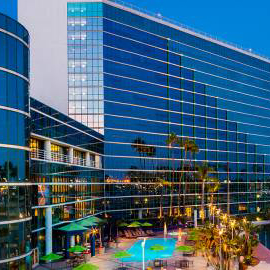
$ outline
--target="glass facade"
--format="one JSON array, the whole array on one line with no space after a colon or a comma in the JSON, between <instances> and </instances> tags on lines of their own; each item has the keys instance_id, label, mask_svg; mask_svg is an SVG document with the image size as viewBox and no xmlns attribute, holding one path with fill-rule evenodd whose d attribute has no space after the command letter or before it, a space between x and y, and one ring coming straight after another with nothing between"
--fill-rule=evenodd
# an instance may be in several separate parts
<instances>
[{"instance_id":1,"label":"glass facade","mask_svg":"<svg viewBox=\"0 0 270 270\"><path fill-rule=\"evenodd\" d=\"M94 214L102 213L104 208L104 177L102 155L103 157L103 136L100 134L44 104L32 98L31 99L31 141L30 145L31 151L31 164L30 169L33 186L32 229L33 243L33 247L39 249L39 256L43 256L46 252L46 208L52 207L52 227L56 227L66 222L71 221L78 220ZM62 241L56 231L53 240L53 252L59 251L63 248Z\"/></svg>"},{"instance_id":2,"label":"glass facade","mask_svg":"<svg viewBox=\"0 0 270 270\"><path fill-rule=\"evenodd\" d=\"M68 3L68 32L69 114L76 119L99 131L104 131L105 146L104 151L105 156L106 210L132 218L139 215L148 216L158 210L161 191L164 195L163 205L166 212L173 197L173 207L177 206L177 197L179 192L185 199L185 205L189 212L200 205L200 183L186 172L179 191L179 175L183 167L193 172L195 163L200 164L206 160L217 172L222 185L215 199L218 206L226 208L229 199L230 211L234 214L243 214L259 212L267 206L269 199L270 148L269 140L270 115L269 111L270 71L270 62L266 59L199 35L170 24L159 18L155 18L115 3L118 1L105 2L96 2ZM183 149L175 147L169 148L166 144L166 139L172 131L182 138L194 139L200 149L199 153L186 157ZM164 178L168 181L174 183L173 187L157 188L159 178Z\"/></svg>"},{"instance_id":3,"label":"glass facade","mask_svg":"<svg viewBox=\"0 0 270 270\"><path fill-rule=\"evenodd\" d=\"M13 269L30 269L31 265L31 261L30 254L32 249L31 244L31 207L29 169L29 95L28 86L29 88L29 69L28 56L29 52L28 41L28 33L25 28L14 20L4 15L0 14L0 122L1 126L0 139L0 247L0 269L6 270Z\"/></svg>"}]
</instances>

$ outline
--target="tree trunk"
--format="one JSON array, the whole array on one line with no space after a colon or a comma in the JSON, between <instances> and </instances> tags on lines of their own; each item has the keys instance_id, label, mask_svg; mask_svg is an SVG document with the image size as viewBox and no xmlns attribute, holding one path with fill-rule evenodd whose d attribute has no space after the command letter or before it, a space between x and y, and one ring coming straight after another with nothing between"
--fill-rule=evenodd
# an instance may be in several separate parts
<instances>
[{"instance_id":1,"label":"tree trunk","mask_svg":"<svg viewBox=\"0 0 270 270\"><path fill-rule=\"evenodd\" d=\"M203 214L204 212L204 207L205 209L204 204L204 197L205 193L204 195L205 191L205 179L202 179L202 192L201 205L201 209ZM202 217L202 220L204 224L204 217Z\"/></svg>"},{"instance_id":2,"label":"tree trunk","mask_svg":"<svg viewBox=\"0 0 270 270\"><path fill-rule=\"evenodd\" d=\"M180 210L181 198L181 185L182 179L184 172L183 173L184 169L185 161L187 157L187 152L185 151L184 161L183 159L182 163L183 161L182 166L179 182L179 191L177 192L179 192L178 196L179 194L178 199L178 214L180 214Z\"/></svg>"}]
</instances>

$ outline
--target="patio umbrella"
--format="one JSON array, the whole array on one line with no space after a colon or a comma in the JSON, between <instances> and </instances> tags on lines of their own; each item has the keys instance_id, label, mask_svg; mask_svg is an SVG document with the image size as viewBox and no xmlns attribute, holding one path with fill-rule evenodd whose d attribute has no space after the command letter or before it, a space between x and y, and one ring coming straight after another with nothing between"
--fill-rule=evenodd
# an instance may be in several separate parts
<instances>
[{"instance_id":1,"label":"patio umbrella","mask_svg":"<svg viewBox=\"0 0 270 270\"><path fill-rule=\"evenodd\" d=\"M140 223L136 222L132 222L131 224L126 227L133 228L139 227L142 225Z\"/></svg>"},{"instance_id":2,"label":"patio umbrella","mask_svg":"<svg viewBox=\"0 0 270 270\"><path fill-rule=\"evenodd\" d=\"M121 260L123 266L123 261L121 259L128 258L132 256L132 254L131 254L126 251L120 251L114 254L113 255L114 258L119 259Z\"/></svg>"},{"instance_id":3,"label":"patio umbrella","mask_svg":"<svg viewBox=\"0 0 270 270\"><path fill-rule=\"evenodd\" d=\"M145 227L149 227L154 226L150 223L146 222L144 223L142 223L141 226Z\"/></svg>"},{"instance_id":4,"label":"patio umbrella","mask_svg":"<svg viewBox=\"0 0 270 270\"><path fill-rule=\"evenodd\" d=\"M119 227L127 227L129 224L125 222L121 222L118 226Z\"/></svg>"},{"instance_id":5,"label":"patio umbrella","mask_svg":"<svg viewBox=\"0 0 270 270\"><path fill-rule=\"evenodd\" d=\"M189 252L194 251L194 248L191 246L180 246L176 247L175 251L176 249L176 251L185 252Z\"/></svg>"},{"instance_id":6,"label":"patio umbrella","mask_svg":"<svg viewBox=\"0 0 270 270\"><path fill-rule=\"evenodd\" d=\"M171 232L167 234L170 234L168 235L174 236L178 236L180 234L177 232Z\"/></svg>"},{"instance_id":7,"label":"patio umbrella","mask_svg":"<svg viewBox=\"0 0 270 270\"><path fill-rule=\"evenodd\" d=\"M60 228L57 229L63 231L67 232L84 231L89 229L85 227L84 227L73 222L74 223L69 223L69 224Z\"/></svg>"},{"instance_id":8,"label":"patio umbrella","mask_svg":"<svg viewBox=\"0 0 270 270\"><path fill-rule=\"evenodd\" d=\"M75 270L97 270L100 268L97 266L89 263L86 263L82 264L72 269Z\"/></svg>"},{"instance_id":9,"label":"patio umbrella","mask_svg":"<svg viewBox=\"0 0 270 270\"><path fill-rule=\"evenodd\" d=\"M98 226L98 223L91 221L87 219L83 219L85 220L82 220L76 223L77 224L84 227L89 227Z\"/></svg>"},{"instance_id":10,"label":"patio umbrella","mask_svg":"<svg viewBox=\"0 0 270 270\"><path fill-rule=\"evenodd\" d=\"M104 223L107 221L104 219L102 219L95 216L92 216L88 218L85 220L90 221L96 223Z\"/></svg>"},{"instance_id":11,"label":"patio umbrella","mask_svg":"<svg viewBox=\"0 0 270 270\"><path fill-rule=\"evenodd\" d=\"M156 244L152 246L151 245L150 250L157 251L162 251L166 249L167 248L159 244Z\"/></svg>"},{"instance_id":12,"label":"patio umbrella","mask_svg":"<svg viewBox=\"0 0 270 270\"><path fill-rule=\"evenodd\" d=\"M69 248L68 251L74 253L78 252L82 252L88 249L82 246L76 245L76 246Z\"/></svg>"},{"instance_id":13,"label":"patio umbrella","mask_svg":"<svg viewBox=\"0 0 270 270\"><path fill-rule=\"evenodd\" d=\"M51 269L52 267L52 262L60 259L64 257L53 253L51 253L46 255L40 258L42 259L40 260L49 261L51 262Z\"/></svg>"}]
</instances>

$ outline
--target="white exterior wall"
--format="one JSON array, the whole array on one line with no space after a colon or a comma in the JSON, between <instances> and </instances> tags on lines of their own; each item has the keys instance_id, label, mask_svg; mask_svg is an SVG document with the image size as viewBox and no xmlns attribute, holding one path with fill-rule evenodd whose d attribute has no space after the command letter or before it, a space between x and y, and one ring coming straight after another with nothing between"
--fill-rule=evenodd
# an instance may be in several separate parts
<instances>
[{"instance_id":1,"label":"white exterior wall","mask_svg":"<svg viewBox=\"0 0 270 270\"><path fill-rule=\"evenodd\" d=\"M31 90L31 95L36 98L64 113L67 114L68 105L67 56L67 2L104 2L144 17L169 26L207 40L257 58L269 62L270 60L263 58L252 53L232 46L217 40L215 40L187 29L174 25L165 21L117 4L106 0L18 0L18 19L28 30L30 34L30 46Z\"/></svg>"},{"instance_id":2,"label":"white exterior wall","mask_svg":"<svg viewBox=\"0 0 270 270\"><path fill-rule=\"evenodd\" d=\"M83 2L80 0L18 0L18 19L28 30L30 34L30 48L31 90L31 96L40 100L46 104L66 114L68 109L67 64L67 2Z\"/></svg>"}]
</instances>

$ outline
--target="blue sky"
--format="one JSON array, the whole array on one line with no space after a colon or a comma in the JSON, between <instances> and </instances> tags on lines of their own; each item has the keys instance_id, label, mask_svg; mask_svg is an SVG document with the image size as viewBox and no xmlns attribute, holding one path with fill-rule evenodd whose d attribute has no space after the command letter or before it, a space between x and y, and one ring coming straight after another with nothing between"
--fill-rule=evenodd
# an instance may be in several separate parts
<instances>
[{"instance_id":1,"label":"blue sky","mask_svg":"<svg viewBox=\"0 0 270 270\"><path fill-rule=\"evenodd\" d=\"M160 13L164 16L174 19L184 24L212 35L247 48L250 48L254 51L266 55L270 57L270 31L269 22L270 0L222 0L224 1L216 0L123 0L129 2L153 12ZM16 16L15 8L17 0L0 0L0 11L7 10L12 16Z\"/></svg>"},{"instance_id":2,"label":"blue sky","mask_svg":"<svg viewBox=\"0 0 270 270\"><path fill-rule=\"evenodd\" d=\"M245 48L251 48L252 50L270 57L270 25L269 20L270 4L270 0L259 0L255 1L251 0L124 0L142 8L158 13L194 28L218 37L221 39L240 45Z\"/></svg>"}]
</instances>

